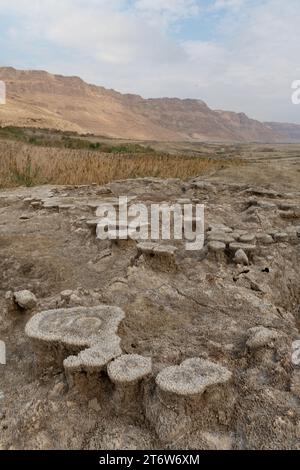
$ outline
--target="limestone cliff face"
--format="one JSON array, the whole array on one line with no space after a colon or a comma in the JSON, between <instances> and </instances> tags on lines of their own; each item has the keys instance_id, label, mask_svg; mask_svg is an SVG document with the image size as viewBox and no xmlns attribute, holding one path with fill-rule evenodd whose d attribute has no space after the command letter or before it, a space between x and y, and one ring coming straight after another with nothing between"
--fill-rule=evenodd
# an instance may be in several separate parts
<instances>
[{"instance_id":1,"label":"limestone cliff face","mask_svg":"<svg viewBox=\"0 0 300 470\"><path fill-rule=\"evenodd\" d=\"M167 141L200 140L217 141L248 141L271 142L288 140L291 136L290 131L286 132L286 126L264 124L258 121L250 119L244 114L222 111L212 111L202 100L181 100L176 98L146 99L136 95L123 94L98 86L90 85L77 77L65 77L58 75L53 75L43 71L21 71L8 67L1 67L0 72L0 80L6 81L8 98L7 105L0 107L0 126L8 125L50 128L102 135L119 138ZM300 126L296 126L292 134L300 139Z\"/></svg>"}]
</instances>

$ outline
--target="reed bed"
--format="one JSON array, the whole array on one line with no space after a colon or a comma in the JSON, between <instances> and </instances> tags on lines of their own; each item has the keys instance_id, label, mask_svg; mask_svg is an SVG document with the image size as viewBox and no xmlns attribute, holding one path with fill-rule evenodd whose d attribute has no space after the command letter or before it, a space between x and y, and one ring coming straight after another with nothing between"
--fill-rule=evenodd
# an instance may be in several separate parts
<instances>
[{"instance_id":1,"label":"reed bed","mask_svg":"<svg viewBox=\"0 0 300 470\"><path fill-rule=\"evenodd\" d=\"M32 186L45 184L66 185L95 184L103 185L115 180L144 177L179 178L183 180L210 172L228 165L236 165L240 163L238 159L210 158L179 155L160 154L152 151L148 153L146 148L144 153L131 154L121 153L115 154L98 152L86 150L52 148L48 147L38 147L18 142L0 141L0 187Z\"/></svg>"}]
</instances>

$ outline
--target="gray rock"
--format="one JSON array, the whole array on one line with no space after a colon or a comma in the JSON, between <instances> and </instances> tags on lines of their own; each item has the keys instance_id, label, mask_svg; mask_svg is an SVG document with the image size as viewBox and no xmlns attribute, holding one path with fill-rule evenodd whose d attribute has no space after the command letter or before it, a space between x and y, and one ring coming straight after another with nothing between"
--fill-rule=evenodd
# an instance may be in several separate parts
<instances>
[{"instance_id":1,"label":"gray rock","mask_svg":"<svg viewBox=\"0 0 300 470\"><path fill-rule=\"evenodd\" d=\"M251 328L248 332L248 339L246 344L249 349L257 349L265 347L272 347L274 343L281 335L276 331L262 326Z\"/></svg>"},{"instance_id":2,"label":"gray rock","mask_svg":"<svg viewBox=\"0 0 300 470\"><path fill-rule=\"evenodd\" d=\"M226 244L227 245L235 241L235 238L231 236L231 234L219 231L211 231L213 232L208 232L207 236L209 242L214 241L218 241Z\"/></svg>"},{"instance_id":3,"label":"gray rock","mask_svg":"<svg viewBox=\"0 0 300 470\"><path fill-rule=\"evenodd\" d=\"M17 305L22 308L26 310L28 310L32 309L36 306L37 302L36 296L31 292L27 290L22 290L24 291L15 292L14 295L14 300Z\"/></svg>"},{"instance_id":4,"label":"gray rock","mask_svg":"<svg viewBox=\"0 0 300 470\"><path fill-rule=\"evenodd\" d=\"M224 252L226 249L226 244L222 242L218 241L211 241L208 243L208 247L209 251L216 253Z\"/></svg>"},{"instance_id":5,"label":"gray rock","mask_svg":"<svg viewBox=\"0 0 300 470\"><path fill-rule=\"evenodd\" d=\"M247 233L248 234L244 234L239 237L239 240L241 243L254 244L256 240L256 238L255 234Z\"/></svg>"},{"instance_id":6,"label":"gray rock","mask_svg":"<svg viewBox=\"0 0 300 470\"><path fill-rule=\"evenodd\" d=\"M232 252L235 253L239 250L242 249L247 255L247 256L254 253L257 249L256 245L254 244L247 244L235 242L233 243L231 243L229 247Z\"/></svg>"},{"instance_id":7,"label":"gray rock","mask_svg":"<svg viewBox=\"0 0 300 470\"><path fill-rule=\"evenodd\" d=\"M61 292L60 296L63 301L69 301L71 296L72 296L73 292L72 290L66 290L62 292Z\"/></svg>"},{"instance_id":8,"label":"gray rock","mask_svg":"<svg viewBox=\"0 0 300 470\"><path fill-rule=\"evenodd\" d=\"M258 233L260 234L256 234L256 238L259 244L264 245L270 245L274 243L274 240L272 236L268 234L264 233Z\"/></svg>"},{"instance_id":9,"label":"gray rock","mask_svg":"<svg viewBox=\"0 0 300 470\"><path fill-rule=\"evenodd\" d=\"M237 264L245 265L249 265L249 260L245 252L241 249L240 249L235 253L234 262Z\"/></svg>"},{"instance_id":10,"label":"gray rock","mask_svg":"<svg viewBox=\"0 0 300 470\"><path fill-rule=\"evenodd\" d=\"M288 242L289 238L288 234L285 232L278 232L274 234L274 240L279 243L284 243Z\"/></svg>"}]
</instances>

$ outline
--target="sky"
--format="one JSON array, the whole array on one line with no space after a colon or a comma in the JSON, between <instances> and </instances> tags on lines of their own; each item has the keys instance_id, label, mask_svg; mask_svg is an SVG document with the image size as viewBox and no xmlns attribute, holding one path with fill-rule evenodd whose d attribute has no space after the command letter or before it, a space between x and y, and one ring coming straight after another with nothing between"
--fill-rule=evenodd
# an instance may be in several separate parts
<instances>
[{"instance_id":1,"label":"sky","mask_svg":"<svg viewBox=\"0 0 300 470\"><path fill-rule=\"evenodd\" d=\"M292 82L300 79L300 0L83 0L0 0L0 65L26 69L40 69L59 74L80 76L86 81L124 92L140 94L146 98L155 97L168 97L191 98L203 100L213 109L223 109L246 113L251 117L265 121L275 121L300 123L300 106L292 103Z\"/></svg>"}]
</instances>

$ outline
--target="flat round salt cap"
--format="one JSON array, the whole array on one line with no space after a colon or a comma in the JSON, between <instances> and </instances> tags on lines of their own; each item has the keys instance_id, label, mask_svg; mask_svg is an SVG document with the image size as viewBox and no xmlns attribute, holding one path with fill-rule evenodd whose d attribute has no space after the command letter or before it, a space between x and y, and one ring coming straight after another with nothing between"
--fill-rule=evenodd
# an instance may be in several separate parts
<instances>
[{"instance_id":1,"label":"flat round salt cap","mask_svg":"<svg viewBox=\"0 0 300 470\"><path fill-rule=\"evenodd\" d=\"M147 358L139 355L123 355L118 358L109 364L107 368L108 375L110 379L113 383L130 383L138 381L151 374L152 370L152 362L151 358Z\"/></svg>"},{"instance_id":2,"label":"flat round salt cap","mask_svg":"<svg viewBox=\"0 0 300 470\"><path fill-rule=\"evenodd\" d=\"M209 361L198 358L193 358L185 361L180 365L166 368L159 373L156 379L156 383L161 390L183 396L189 396L202 394L209 386L225 383L230 380L232 375L231 372L222 366Z\"/></svg>"}]
</instances>

